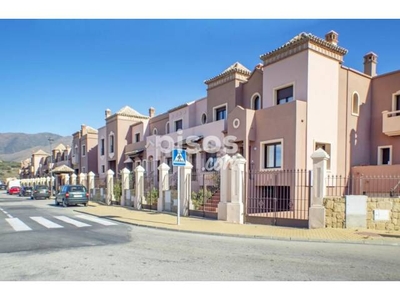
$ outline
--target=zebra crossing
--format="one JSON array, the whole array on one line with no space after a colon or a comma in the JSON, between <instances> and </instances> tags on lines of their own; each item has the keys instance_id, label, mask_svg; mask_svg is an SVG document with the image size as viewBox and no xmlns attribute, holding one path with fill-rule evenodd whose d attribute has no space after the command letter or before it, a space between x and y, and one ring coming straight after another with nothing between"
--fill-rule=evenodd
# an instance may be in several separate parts
<instances>
[{"instance_id":1,"label":"zebra crossing","mask_svg":"<svg viewBox=\"0 0 400 300\"><path fill-rule=\"evenodd\" d=\"M77 214L72 217L64 216L54 216L48 217L36 216L32 216L23 220L15 217L9 217L5 219L5 220L13 230L17 232L26 231L32 231L39 228L46 229L52 229L73 228L92 227L93 225L112 226L118 225L117 223L97 217L86 215L81 214Z\"/></svg>"}]
</instances>

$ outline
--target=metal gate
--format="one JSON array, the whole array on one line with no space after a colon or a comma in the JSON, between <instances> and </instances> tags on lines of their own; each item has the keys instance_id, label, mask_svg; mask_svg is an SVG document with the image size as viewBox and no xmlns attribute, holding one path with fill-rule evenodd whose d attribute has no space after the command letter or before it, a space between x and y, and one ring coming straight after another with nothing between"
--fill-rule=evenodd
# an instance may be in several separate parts
<instances>
[{"instance_id":1,"label":"metal gate","mask_svg":"<svg viewBox=\"0 0 400 300\"><path fill-rule=\"evenodd\" d=\"M248 174L248 183L246 203L246 223L254 223L283 226L302 227L308 228L308 216L311 194L311 171L303 170L282 170L278 171L250 171Z\"/></svg>"},{"instance_id":2,"label":"metal gate","mask_svg":"<svg viewBox=\"0 0 400 300\"><path fill-rule=\"evenodd\" d=\"M158 174L153 172L147 174L145 173L143 178L144 188L144 202L142 197L141 202L141 206L143 209L156 210L157 210L157 205L159 194L158 178Z\"/></svg>"},{"instance_id":3,"label":"metal gate","mask_svg":"<svg viewBox=\"0 0 400 300\"><path fill-rule=\"evenodd\" d=\"M198 190L192 190L192 197L193 209L189 211L189 215L215 219L219 218L218 217L218 204L220 201L220 172L208 172L202 174L197 178L200 182Z\"/></svg>"}]
</instances>

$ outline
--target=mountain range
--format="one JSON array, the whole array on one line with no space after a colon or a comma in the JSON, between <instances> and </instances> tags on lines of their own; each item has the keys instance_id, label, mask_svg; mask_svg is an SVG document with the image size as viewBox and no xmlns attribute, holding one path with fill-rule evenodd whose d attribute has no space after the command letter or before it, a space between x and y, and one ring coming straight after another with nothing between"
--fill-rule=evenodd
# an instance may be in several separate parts
<instances>
[{"instance_id":1,"label":"mountain range","mask_svg":"<svg viewBox=\"0 0 400 300\"><path fill-rule=\"evenodd\" d=\"M0 160L7 161L12 161L19 162L26 159L31 157L32 153L33 153L40 149L50 154L50 149L56 146L61 143L65 145L72 145L72 136L62 136L55 134L46 132L46 133L29 134L23 133L0 133ZM49 138L53 139L52 143L50 148Z\"/></svg>"}]
</instances>

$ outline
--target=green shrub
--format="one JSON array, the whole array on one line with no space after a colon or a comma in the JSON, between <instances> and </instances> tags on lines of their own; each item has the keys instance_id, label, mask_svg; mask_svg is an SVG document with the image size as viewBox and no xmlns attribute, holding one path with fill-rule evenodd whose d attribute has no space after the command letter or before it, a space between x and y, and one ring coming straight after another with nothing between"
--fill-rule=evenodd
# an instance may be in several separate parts
<instances>
[{"instance_id":1,"label":"green shrub","mask_svg":"<svg viewBox=\"0 0 400 300\"><path fill-rule=\"evenodd\" d=\"M146 193L145 197L148 204L157 204L159 195L159 190L153 187L151 190Z\"/></svg>"},{"instance_id":2,"label":"green shrub","mask_svg":"<svg viewBox=\"0 0 400 300\"><path fill-rule=\"evenodd\" d=\"M204 189L200 189L199 192L192 192L192 202L195 209L195 210L199 210L204 203L204 199L206 201L210 198L212 197L212 192L209 190L207 188L204 196Z\"/></svg>"}]
</instances>

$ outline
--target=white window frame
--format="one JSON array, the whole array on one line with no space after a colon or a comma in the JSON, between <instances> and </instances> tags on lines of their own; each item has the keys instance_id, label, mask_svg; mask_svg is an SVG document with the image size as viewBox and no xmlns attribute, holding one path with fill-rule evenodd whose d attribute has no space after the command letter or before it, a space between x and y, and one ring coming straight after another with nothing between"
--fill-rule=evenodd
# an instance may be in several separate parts
<instances>
[{"instance_id":1,"label":"white window frame","mask_svg":"<svg viewBox=\"0 0 400 300\"><path fill-rule=\"evenodd\" d=\"M262 102L261 95L257 92L258 93L254 93L251 98L251 104L250 102L251 109L255 110L255 105L254 105L255 103L254 102L256 97L258 96L259 98L260 103L260 107L259 110L263 109L262 108Z\"/></svg>"},{"instance_id":2,"label":"white window frame","mask_svg":"<svg viewBox=\"0 0 400 300\"><path fill-rule=\"evenodd\" d=\"M153 131L153 135L157 135L158 133L158 132L157 128L154 128Z\"/></svg>"},{"instance_id":3,"label":"white window frame","mask_svg":"<svg viewBox=\"0 0 400 300\"><path fill-rule=\"evenodd\" d=\"M382 162L381 150L387 148L389 148L389 163L386 165L392 165L392 157L393 153L392 149L392 145L387 145L385 146L378 146L377 160L377 164L379 165L383 165Z\"/></svg>"},{"instance_id":4,"label":"white window frame","mask_svg":"<svg viewBox=\"0 0 400 300\"><path fill-rule=\"evenodd\" d=\"M351 100L351 114L354 116L359 116L360 106L360 96L358 92L356 91L354 92L353 92ZM357 111L355 114L354 109L354 96L357 95Z\"/></svg>"},{"instance_id":5,"label":"white window frame","mask_svg":"<svg viewBox=\"0 0 400 300\"><path fill-rule=\"evenodd\" d=\"M284 84L280 86L273 88L273 96L272 94L273 104L274 106L278 105L277 101L277 91L281 89L287 88L288 87L293 86L293 101L296 101L296 96L295 98L296 93L296 89L295 82L291 82ZM290 103L291 102L287 102L288 103L280 104L279 105L282 105Z\"/></svg>"},{"instance_id":6,"label":"white window frame","mask_svg":"<svg viewBox=\"0 0 400 300\"><path fill-rule=\"evenodd\" d=\"M170 122L168 121L165 125L165 133L168 134L170 133Z\"/></svg>"},{"instance_id":7,"label":"white window frame","mask_svg":"<svg viewBox=\"0 0 400 300\"><path fill-rule=\"evenodd\" d=\"M136 143L140 142L141 138L140 136L140 132L135 132L134 135L134 142ZM137 135L139 135L139 139L138 140L136 139Z\"/></svg>"},{"instance_id":8,"label":"white window frame","mask_svg":"<svg viewBox=\"0 0 400 300\"><path fill-rule=\"evenodd\" d=\"M400 90L398 91L393 94L392 95L392 111L396 111L396 107L395 109L396 103L396 97L399 96L400 96Z\"/></svg>"},{"instance_id":9,"label":"white window frame","mask_svg":"<svg viewBox=\"0 0 400 300\"><path fill-rule=\"evenodd\" d=\"M84 143L82 146L82 157L86 157L86 150L87 152L86 146Z\"/></svg>"},{"instance_id":10,"label":"white window frame","mask_svg":"<svg viewBox=\"0 0 400 300\"><path fill-rule=\"evenodd\" d=\"M226 111L226 116L225 120L229 119L228 118L228 103L226 103L213 107L213 120L216 121L218 120L216 120L217 114L217 109L224 107L225 107ZM218 121L220 121L219 119Z\"/></svg>"},{"instance_id":11,"label":"white window frame","mask_svg":"<svg viewBox=\"0 0 400 300\"><path fill-rule=\"evenodd\" d=\"M203 112L203 114L201 116L201 121L200 119L201 123L202 124L206 124L207 122L207 114ZM205 117L205 121L203 123L203 115Z\"/></svg>"},{"instance_id":12,"label":"white window frame","mask_svg":"<svg viewBox=\"0 0 400 300\"><path fill-rule=\"evenodd\" d=\"M281 138L279 139L278 139L263 141L260 142L260 170L269 171L278 170L282 170L284 167L284 140L285 139ZM274 144L277 143L281 143L281 167L275 168L265 168L265 152L264 154L265 149L265 145L270 144Z\"/></svg>"},{"instance_id":13,"label":"white window frame","mask_svg":"<svg viewBox=\"0 0 400 300\"><path fill-rule=\"evenodd\" d=\"M109 134L108 138L109 144L108 142L109 158L113 158L115 154L116 142L115 136L114 132L111 131ZM113 149L112 149L113 151L111 152L111 145L112 145L111 141L111 137L113 137L113 141L114 141L113 145Z\"/></svg>"},{"instance_id":14,"label":"white window frame","mask_svg":"<svg viewBox=\"0 0 400 300\"><path fill-rule=\"evenodd\" d=\"M101 137L100 142L100 156L104 156L106 153L106 141L104 137ZM101 150L102 145L102 141L104 141L103 154L101 152L102 148Z\"/></svg>"}]
</instances>

